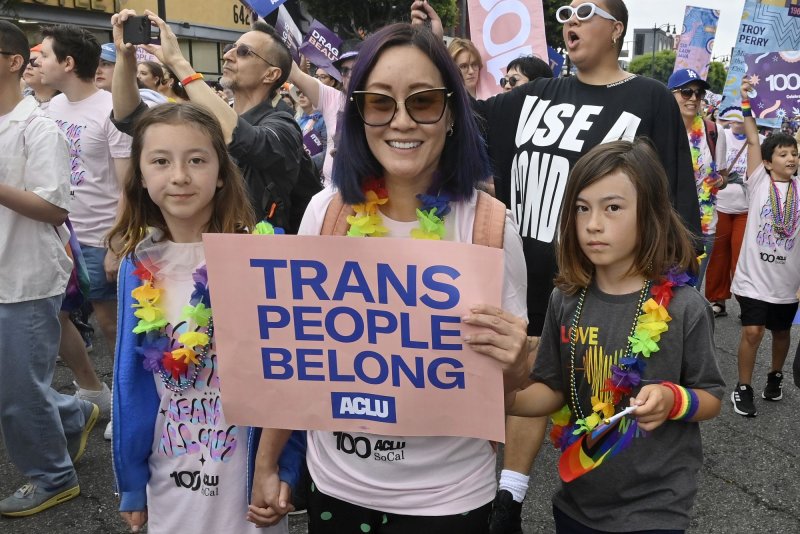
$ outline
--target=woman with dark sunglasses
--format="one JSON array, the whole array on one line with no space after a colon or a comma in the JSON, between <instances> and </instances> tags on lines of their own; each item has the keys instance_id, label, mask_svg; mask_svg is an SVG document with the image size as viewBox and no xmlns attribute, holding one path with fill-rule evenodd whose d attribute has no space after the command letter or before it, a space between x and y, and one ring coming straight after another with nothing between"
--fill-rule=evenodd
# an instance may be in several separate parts
<instances>
[{"instance_id":1,"label":"woman with dark sunglasses","mask_svg":"<svg viewBox=\"0 0 800 534\"><path fill-rule=\"evenodd\" d=\"M577 70L576 76L534 80L517 89L476 103L475 110L486 120L486 139L493 166L496 194L517 217L528 267L528 293L529 335L540 336L557 268L554 254L556 231L568 176L578 159L595 146L607 141L645 136L653 140L669 179L670 201L696 236L700 232L699 211L690 154L683 123L674 98L662 83L626 72L618 65L629 15L624 0L575 0L557 9L556 18L563 26L562 34L570 60ZM521 532L521 504L527 490L528 474L544 438L546 419L508 418L504 465L492 528L494 533ZM626 506L607 502L611 496L603 490L602 469L591 473L593 490L574 492L571 484L564 485L555 500L557 508L571 516L579 516L599 530L614 531L661 528L644 516L625 516ZM663 515L672 528L687 528L690 513L677 497ZM422 24L429 19L433 28L442 28L438 17L428 3L418 0L412 6L412 21ZM653 491L673 491L662 486Z\"/></svg>"},{"instance_id":2,"label":"woman with dark sunglasses","mask_svg":"<svg viewBox=\"0 0 800 534\"><path fill-rule=\"evenodd\" d=\"M408 238L419 237L422 226L419 214L438 213L441 218L431 231L447 241L471 242L477 202L476 185L488 175L488 158L458 69L442 43L427 28L398 24L383 29L365 40L350 80L350 92L339 127L340 138L333 173L334 185L312 198L298 233L319 236L326 218L341 213L333 206L364 206L365 199L376 195L384 201L368 216L378 218L388 237ZM309 533L383 532L488 534L488 519L496 488L494 447L484 439L457 437L394 437L355 432L308 431L307 463L313 483L308 494ZM488 327L492 333L464 341L480 354L497 359L507 371L507 388L516 388L515 370L523 370L527 348L524 316L525 272L519 235L505 210L499 205L505 262L501 309L477 305L464 322ZM256 487L266 489L276 473L275 458L261 458L256 465ZM281 431L263 431L263 451L280 451ZM346 232L379 238L381 232L360 231L356 215ZM256 504L282 510L279 503L265 491ZM347 443L358 443L358 455L348 446L337 446L339 436ZM482 193L481 202L500 203Z\"/></svg>"},{"instance_id":3,"label":"woman with dark sunglasses","mask_svg":"<svg viewBox=\"0 0 800 534\"><path fill-rule=\"evenodd\" d=\"M553 78L553 73L548 64L539 58L531 55L532 56L522 56L514 59L507 65L505 77L501 78L500 84L505 92L511 91L514 87L539 78Z\"/></svg>"},{"instance_id":4,"label":"woman with dark sunglasses","mask_svg":"<svg viewBox=\"0 0 800 534\"><path fill-rule=\"evenodd\" d=\"M30 49L30 58L23 72L22 78L27 87L31 90L34 97L42 110L46 110L49 106L50 100L60 92L42 83L42 75L40 67L35 63L41 54L41 44L38 44Z\"/></svg>"}]
</instances>

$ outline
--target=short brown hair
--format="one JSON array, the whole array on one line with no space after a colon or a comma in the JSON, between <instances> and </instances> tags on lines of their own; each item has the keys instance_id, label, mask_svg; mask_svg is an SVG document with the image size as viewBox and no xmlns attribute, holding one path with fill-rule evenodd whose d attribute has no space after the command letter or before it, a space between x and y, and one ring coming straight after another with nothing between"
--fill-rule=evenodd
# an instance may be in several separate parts
<instances>
[{"instance_id":1,"label":"short brown hair","mask_svg":"<svg viewBox=\"0 0 800 534\"><path fill-rule=\"evenodd\" d=\"M171 235L160 209L153 201L144 187L141 165L144 135L149 127L158 124L184 125L200 130L208 135L219 161L219 178L223 185L217 189L213 199L213 212L206 228L201 230L210 233L244 233L255 225L255 216L240 172L229 156L221 127L217 119L202 107L189 103L168 103L159 105L147 111L137 120L134 131L131 154L131 169L125 181L123 190L125 203L117 222L108 235L108 245L114 252L123 256L133 253L136 247L145 237L148 228L156 228L162 231L165 239L171 239ZM117 240L122 243L119 251L113 245Z\"/></svg>"},{"instance_id":2,"label":"short brown hair","mask_svg":"<svg viewBox=\"0 0 800 534\"><path fill-rule=\"evenodd\" d=\"M692 273L697 271L697 261L691 235L672 206L668 191L668 180L663 166L649 139L639 138L633 141L614 141L596 146L577 161L570 175L564 197L556 252L559 272L555 282L558 288L568 294L572 294L589 285L594 273L594 266L580 247L576 226L576 202L581 191L612 173L621 172L628 176L637 191L637 247L636 256L628 274L641 275L648 279L659 279L669 270L674 268Z\"/></svg>"}]
</instances>

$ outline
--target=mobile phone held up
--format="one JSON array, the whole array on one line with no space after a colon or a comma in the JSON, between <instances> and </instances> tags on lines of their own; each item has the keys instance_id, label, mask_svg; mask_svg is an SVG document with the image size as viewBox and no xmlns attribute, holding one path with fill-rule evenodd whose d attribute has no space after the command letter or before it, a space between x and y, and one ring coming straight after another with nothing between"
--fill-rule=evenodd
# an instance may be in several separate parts
<instances>
[{"instance_id":1,"label":"mobile phone held up","mask_svg":"<svg viewBox=\"0 0 800 534\"><path fill-rule=\"evenodd\" d=\"M147 44L151 42L151 24L149 18L146 16L133 16L124 21L123 26L123 39L124 43L137 45L140 44Z\"/></svg>"}]
</instances>

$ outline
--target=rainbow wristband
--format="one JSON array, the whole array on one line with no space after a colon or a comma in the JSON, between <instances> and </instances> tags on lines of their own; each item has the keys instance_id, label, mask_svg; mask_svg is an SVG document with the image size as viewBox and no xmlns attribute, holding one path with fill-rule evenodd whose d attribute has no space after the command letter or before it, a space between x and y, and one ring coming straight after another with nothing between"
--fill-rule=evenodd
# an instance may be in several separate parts
<instances>
[{"instance_id":1,"label":"rainbow wristband","mask_svg":"<svg viewBox=\"0 0 800 534\"><path fill-rule=\"evenodd\" d=\"M742 100L742 113L744 117L752 117L752 112L749 100Z\"/></svg>"},{"instance_id":2,"label":"rainbow wristband","mask_svg":"<svg viewBox=\"0 0 800 534\"><path fill-rule=\"evenodd\" d=\"M686 388L686 389L690 396L691 406L683 420L692 420L696 413L699 407L699 399L697 395L692 388Z\"/></svg>"},{"instance_id":3,"label":"rainbow wristband","mask_svg":"<svg viewBox=\"0 0 800 534\"><path fill-rule=\"evenodd\" d=\"M673 394L673 405L670 411L667 416L667 419L670 420L674 419L675 415L681 411L683 407L684 402L684 398L677 386L673 383L666 381L660 383L671 390Z\"/></svg>"},{"instance_id":4,"label":"rainbow wristband","mask_svg":"<svg viewBox=\"0 0 800 534\"><path fill-rule=\"evenodd\" d=\"M692 400L689 394L687 389L676 384L676 388L681 396L682 401L681 406L677 413L670 417L671 420L682 420L687 418L687 414L692 410Z\"/></svg>"}]
</instances>

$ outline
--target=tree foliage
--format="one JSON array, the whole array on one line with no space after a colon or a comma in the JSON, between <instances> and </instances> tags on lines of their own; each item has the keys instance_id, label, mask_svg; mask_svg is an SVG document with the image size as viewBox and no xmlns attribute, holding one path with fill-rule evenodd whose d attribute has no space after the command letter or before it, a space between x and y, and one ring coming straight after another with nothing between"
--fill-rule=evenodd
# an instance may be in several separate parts
<instances>
[{"instance_id":1,"label":"tree foliage","mask_svg":"<svg viewBox=\"0 0 800 534\"><path fill-rule=\"evenodd\" d=\"M673 71L676 58L675 52L671 50L663 50L655 53L655 67L653 70L653 55L648 53L638 57L631 61L628 70L632 73L651 77L666 84Z\"/></svg>"},{"instance_id":2,"label":"tree foliage","mask_svg":"<svg viewBox=\"0 0 800 534\"><path fill-rule=\"evenodd\" d=\"M303 4L309 13L343 38L363 37L388 24L401 21L409 21L411 1L363 0L303 0ZM442 19L445 28L454 26L458 21L458 0L428 0Z\"/></svg>"},{"instance_id":3,"label":"tree foliage","mask_svg":"<svg viewBox=\"0 0 800 534\"><path fill-rule=\"evenodd\" d=\"M719 94L723 93L724 86L727 76L727 71L723 63L714 61L710 63L707 80L710 85L710 91Z\"/></svg>"}]
</instances>

